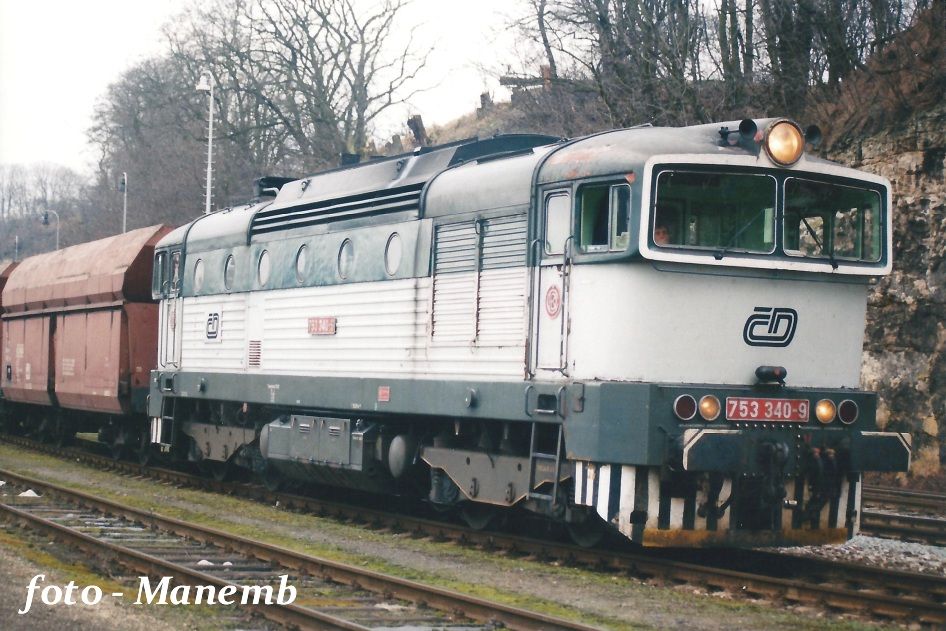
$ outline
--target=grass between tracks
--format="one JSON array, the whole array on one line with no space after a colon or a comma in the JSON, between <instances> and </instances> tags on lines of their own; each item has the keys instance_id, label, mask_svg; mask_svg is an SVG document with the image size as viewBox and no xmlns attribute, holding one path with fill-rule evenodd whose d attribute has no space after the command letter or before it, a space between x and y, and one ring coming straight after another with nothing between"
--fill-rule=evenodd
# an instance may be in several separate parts
<instances>
[{"instance_id":1,"label":"grass between tracks","mask_svg":"<svg viewBox=\"0 0 946 631\"><path fill-rule=\"evenodd\" d=\"M387 532L295 512L249 500L185 488L178 488L151 480L122 477L78 464L0 444L0 466L140 509L147 510L305 553L523 608L610 629L682 628L695 627L710 629L754 628L833 629L849 630L878 629L877 625L824 617L816 613L797 613L726 596L707 598L702 590L686 586L667 588L641 582L621 574L597 572L509 556ZM588 599L608 600L605 606L574 607L531 592L534 577L540 577L549 592L573 595L577 586ZM497 580L481 580L463 568L482 568L485 563ZM401 554L386 554L395 547ZM591 613L592 608L608 614Z\"/></svg>"},{"instance_id":2,"label":"grass between tracks","mask_svg":"<svg viewBox=\"0 0 946 631\"><path fill-rule=\"evenodd\" d=\"M8 525L0 524L0 546L39 569L46 575L40 587L52 584L62 586L74 581L80 591L85 587L93 585L101 588L105 599L123 608L137 609L135 616L142 612L140 606L134 604L138 594L137 577L126 576L122 581L122 573L115 568L101 569L89 565L87 559L77 553L65 550L38 533L20 533L10 529ZM223 611L207 607L185 607L161 606L148 608L146 615L150 615L173 628L184 629L202 629L231 627L240 622L235 609L230 607ZM6 585L6 587L25 594L27 585ZM109 595L121 592L125 597L117 601ZM221 627L220 613L231 618ZM35 596L35 610L40 607L39 597Z\"/></svg>"}]
</instances>

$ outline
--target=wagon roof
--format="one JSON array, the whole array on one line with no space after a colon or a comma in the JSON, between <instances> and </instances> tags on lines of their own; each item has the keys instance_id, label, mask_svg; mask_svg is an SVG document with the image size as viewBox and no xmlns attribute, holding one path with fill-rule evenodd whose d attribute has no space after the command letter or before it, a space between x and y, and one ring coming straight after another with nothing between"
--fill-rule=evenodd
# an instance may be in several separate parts
<instances>
[{"instance_id":1,"label":"wagon roof","mask_svg":"<svg viewBox=\"0 0 946 631\"><path fill-rule=\"evenodd\" d=\"M172 229L164 225L156 225L26 258L11 273L2 293L2 305L4 312L16 312L40 310L61 307L100 304L121 301L150 301L151 262L154 245Z\"/></svg>"}]
</instances>

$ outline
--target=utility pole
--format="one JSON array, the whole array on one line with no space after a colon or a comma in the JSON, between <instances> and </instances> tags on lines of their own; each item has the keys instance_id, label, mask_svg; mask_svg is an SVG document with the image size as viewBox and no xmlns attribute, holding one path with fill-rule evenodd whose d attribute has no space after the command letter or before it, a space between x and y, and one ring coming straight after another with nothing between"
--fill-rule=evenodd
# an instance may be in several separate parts
<instances>
[{"instance_id":1,"label":"utility pole","mask_svg":"<svg viewBox=\"0 0 946 631\"><path fill-rule=\"evenodd\" d=\"M50 213L54 215L56 220L56 234L55 249L58 250L59 248L59 240L60 218L58 212L54 210L48 209L44 212L42 221L43 225L49 225L49 215Z\"/></svg>"},{"instance_id":2,"label":"utility pole","mask_svg":"<svg viewBox=\"0 0 946 631\"><path fill-rule=\"evenodd\" d=\"M212 172L213 121L214 107L214 80L209 70L202 73L196 89L199 91L207 91L209 94L208 101L209 105L208 130L208 141L207 164L205 214L210 214L211 210Z\"/></svg>"},{"instance_id":3,"label":"utility pole","mask_svg":"<svg viewBox=\"0 0 946 631\"><path fill-rule=\"evenodd\" d=\"M120 189L123 193L123 210L122 233L125 233L127 228L127 184L128 186L127 177L127 172L122 172L122 177L121 182Z\"/></svg>"}]
</instances>

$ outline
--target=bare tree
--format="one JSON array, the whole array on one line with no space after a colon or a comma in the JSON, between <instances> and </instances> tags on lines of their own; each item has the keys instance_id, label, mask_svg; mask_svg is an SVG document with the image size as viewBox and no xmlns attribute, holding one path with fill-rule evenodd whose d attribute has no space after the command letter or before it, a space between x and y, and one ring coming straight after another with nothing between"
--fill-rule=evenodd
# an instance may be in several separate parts
<instances>
[{"instance_id":1,"label":"bare tree","mask_svg":"<svg viewBox=\"0 0 946 631\"><path fill-rule=\"evenodd\" d=\"M719 0L709 3L692 0L522 0L530 16L514 25L533 42L537 57L557 66L553 82L595 86L614 123L622 125L645 121L676 124L768 113L804 118L812 94L836 92L844 79L863 66L869 55L883 49L895 34L901 32L929 0ZM538 84L522 76L517 83L524 89ZM568 62L562 73L562 61Z\"/></svg>"},{"instance_id":2,"label":"bare tree","mask_svg":"<svg viewBox=\"0 0 946 631\"><path fill-rule=\"evenodd\" d=\"M412 28L400 35L404 44L397 48L391 46L405 0L392 0L370 5L352 0L221 0L207 8L192 11L168 31L174 54L185 65L205 67L214 74L221 91L220 113L235 133L250 128L256 138L265 140L269 154L282 159L278 146L287 147L310 168L335 161L341 152L359 153L367 146L372 123L384 110L415 95L414 80L430 51L414 52Z\"/></svg>"},{"instance_id":3,"label":"bare tree","mask_svg":"<svg viewBox=\"0 0 946 631\"><path fill-rule=\"evenodd\" d=\"M7 219L24 213L29 204L29 177L25 169L19 165L0 165L0 218Z\"/></svg>"},{"instance_id":4,"label":"bare tree","mask_svg":"<svg viewBox=\"0 0 946 631\"><path fill-rule=\"evenodd\" d=\"M706 38L705 23L697 0L564 0L553 4L547 0L530 0L531 25L519 24L523 31L537 33L553 82L562 79L556 62L567 58L572 82L583 76L592 82L610 113L613 124L624 125L648 121L662 123L698 120L702 115L702 106L695 92L698 87L694 80L700 77L701 52Z\"/></svg>"},{"instance_id":5,"label":"bare tree","mask_svg":"<svg viewBox=\"0 0 946 631\"><path fill-rule=\"evenodd\" d=\"M101 100L90 136L101 151L100 170L96 190L105 202L103 213L113 217L121 198L114 193L114 184L122 170L130 174L129 200L135 199L137 213L161 221L182 222L196 212L204 185L202 164L206 150L208 105L207 96L193 89L202 73L209 72L214 83L214 131L213 198L217 208L247 199L252 178L268 174L298 174L337 164L340 153L360 153L369 145L373 122L381 112L414 94L414 80L428 52L416 53L410 31L397 31L404 0L369 3L362 0L216 0L209 4L196 4L166 27L169 54L143 62L125 72Z\"/></svg>"}]
</instances>

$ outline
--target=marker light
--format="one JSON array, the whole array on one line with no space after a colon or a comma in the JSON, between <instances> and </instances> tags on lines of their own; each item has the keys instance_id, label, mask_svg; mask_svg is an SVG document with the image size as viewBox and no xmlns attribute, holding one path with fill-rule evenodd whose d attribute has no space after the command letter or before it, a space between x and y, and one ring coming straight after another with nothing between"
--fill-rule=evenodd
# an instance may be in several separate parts
<instances>
[{"instance_id":1,"label":"marker light","mask_svg":"<svg viewBox=\"0 0 946 631\"><path fill-rule=\"evenodd\" d=\"M770 159L782 166L789 166L798 161L803 152L805 144L804 137L799 127L793 122L786 120L779 120L766 129L763 145Z\"/></svg>"},{"instance_id":2,"label":"marker light","mask_svg":"<svg viewBox=\"0 0 946 631\"><path fill-rule=\"evenodd\" d=\"M838 407L838 416L842 423L849 425L856 421L859 413L858 405L853 400L843 400Z\"/></svg>"},{"instance_id":3,"label":"marker light","mask_svg":"<svg viewBox=\"0 0 946 631\"><path fill-rule=\"evenodd\" d=\"M693 396L685 394L677 397L673 404L673 409L676 416L682 421L689 421L695 417L697 410L697 403Z\"/></svg>"},{"instance_id":4,"label":"marker light","mask_svg":"<svg viewBox=\"0 0 946 631\"><path fill-rule=\"evenodd\" d=\"M822 399L816 404L815 413L817 418L821 423L826 424L834 420L837 412L835 404L831 401L827 399Z\"/></svg>"},{"instance_id":5,"label":"marker light","mask_svg":"<svg viewBox=\"0 0 946 631\"><path fill-rule=\"evenodd\" d=\"M719 399L713 395L705 395L700 399L699 406L699 412L702 418L707 421L713 421L719 416L721 408Z\"/></svg>"}]
</instances>

